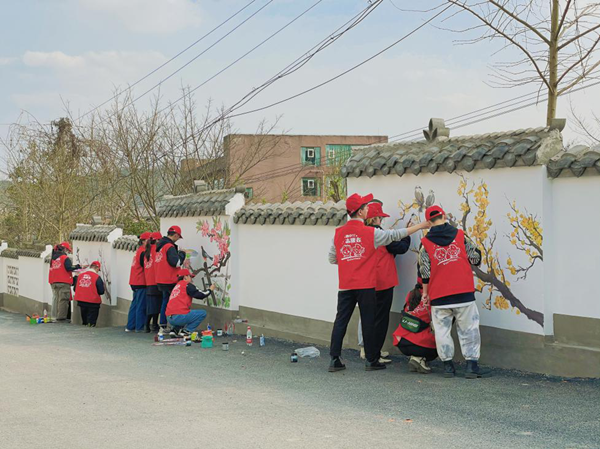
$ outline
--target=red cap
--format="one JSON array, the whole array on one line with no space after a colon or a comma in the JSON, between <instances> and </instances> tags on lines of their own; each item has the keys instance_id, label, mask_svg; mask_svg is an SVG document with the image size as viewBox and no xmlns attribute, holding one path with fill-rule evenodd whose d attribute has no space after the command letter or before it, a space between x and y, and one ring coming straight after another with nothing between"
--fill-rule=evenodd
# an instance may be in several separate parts
<instances>
[{"instance_id":1,"label":"red cap","mask_svg":"<svg viewBox=\"0 0 600 449\"><path fill-rule=\"evenodd\" d=\"M368 209L368 214L367 218L384 217L391 217L383 212L381 203L375 202L373 202L369 204Z\"/></svg>"},{"instance_id":2,"label":"red cap","mask_svg":"<svg viewBox=\"0 0 600 449\"><path fill-rule=\"evenodd\" d=\"M346 203L346 208L349 214L353 213L360 209L364 205L370 203L373 199L373 195L369 194L363 197L355 193L347 198Z\"/></svg>"},{"instance_id":3,"label":"red cap","mask_svg":"<svg viewBox=\"0 0 600 449\"><path fill-rule=\"evenodd\" d=\"M445 215L445 214L444 210L439 206L435 205L426 209L425 216L426 220L429 221L439 215Z\"/></svg>"},{"instance_id":4,"label":"red cap","mask_svg":"<svg viewBox=\"0 0 600 449\"><path fill-rule=\"evenodd\" d=\"M90 268L92 266L97 266L99 270L101 267L101 263L98 261L94 261L90 264Z\"/></svg>"},{"instance_id":5,"label":"red cap","mask_svg":"<svg viewBox=\"0 0 600 449\"><path fill-rule=\"evenodd\" d=\"M70 252L72 252L72 249L69 243L67 242L64 242L60 243L60 245L61 246L66 249Z\"/></svg>"},{"instance_id":6,"label":"red cap","mask_svg":"<svg viewBox=\"0 0 600 449\"><path fill-rule=\"evenodd\" d=\"M195 276L194 274L189 271L191 270L185 269L181 269L178 271L178 275L179 277L190 276L194 277Z\"/></svg>"},{"instance_id":7,"label":"red cap","mask_svg":"<svg viewBox=\"0 0 600 449\"><path fill-rule=\"evenodd\" d=\"M162 236L160 232L154 232L151 234L151 238L155 240L158 240L162 238Z\"/></svg>"},{"instance_id":8,"label":"red cap","mask_svg":"<svg viewBox=\"0 0 600 449\"><path fill-rule=\"evenodd\" d=\"M177 233L182 239L183 237L181 233L181 229L180 227L175 225L176 226L172 226L168 229L168 233L173 232Z\"/></svg>"}]
</instances>

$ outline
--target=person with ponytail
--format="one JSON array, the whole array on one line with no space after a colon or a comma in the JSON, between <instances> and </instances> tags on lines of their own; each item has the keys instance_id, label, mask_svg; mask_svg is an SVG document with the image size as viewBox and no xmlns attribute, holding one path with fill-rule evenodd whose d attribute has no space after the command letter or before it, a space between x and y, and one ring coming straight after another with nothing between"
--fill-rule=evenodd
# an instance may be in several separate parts
<instances>
[{"instance_id":1,"label":"person with ponytail","mask_svg":"<svg viewBox=\"0 0 600 449\"><path fill-rule=\"evenodd\" d=\"M427 302L422 301L423 286L419 277L416 287L408 293L406 299L404 308L402 314L401 323L393 334L394 344L403 354L410 357L409 362L409 371L425 374L431 373L431 369L427 363L438 358L435 338L431 326L431 305Z\"/></svg>"},{"instance_id":2,"label":"person with ponytail","mask_svg":"<svg viewBox=\"0 0 600 449\"><path fill-rule=\"evenodd\" d=\"M144 271L144 255L146 248L146 241L150 238L151 232L145 232L140 235L137 249L132 262L129 282L130 286L133 291L133 299L130 306L125 332L143 332L146 324L146 281Z\"/></svg>"},{"instance_id":3,"label":"person with ponytail","mask_svg":"<svg viewBox=\"0 0 600 449\"><path fill-rule=\"evenodd\" d=\"M146 283L146 314L147 318L145 332L159 332L159 316L162 304L162 294L158 289L156 280L155 265L154 261L156 254L156 242L162 238L161 232L153 232L146 243L146 249L144 255L144 272Z\"/></svg>"}]
</instances>

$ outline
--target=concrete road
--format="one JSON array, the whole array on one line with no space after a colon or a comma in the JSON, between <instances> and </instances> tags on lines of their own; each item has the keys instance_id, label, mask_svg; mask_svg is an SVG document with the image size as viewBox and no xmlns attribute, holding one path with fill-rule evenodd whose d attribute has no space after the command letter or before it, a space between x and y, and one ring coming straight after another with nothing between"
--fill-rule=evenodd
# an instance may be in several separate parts
<instances>
[{"instance_id":1,"label":"concrete road","mask_svg":"<svg viewBox=\"0 0 600 449\"><path fill-rule=\"evenodd\" d=\"M438 372L427 376L408 373L406 359L398 357L386 372L365 372L355 352L347 352L347 371L333 374L326 372L328 357L291 363L288 358L295 345L267 340L267 347L247 347L244 341L230 342L230 352L223 352L220 347L201 349L200 345L155 347L149 334L126 334L122 328L91 329L67 324L28 325L22 316L0 312L0 448L146 448L389 448L600 448L600 385L599 381L566 381L504 371L484 380L444 379Z\"/></svg>"}]
</instances>

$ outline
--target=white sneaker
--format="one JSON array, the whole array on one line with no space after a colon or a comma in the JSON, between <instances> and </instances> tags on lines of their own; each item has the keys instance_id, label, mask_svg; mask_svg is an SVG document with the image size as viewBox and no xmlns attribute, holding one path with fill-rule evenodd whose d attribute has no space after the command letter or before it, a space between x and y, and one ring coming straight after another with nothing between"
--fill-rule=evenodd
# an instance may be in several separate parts
<instances>
[{"instance_id":1,"label":"white sneaker","mask_svg":"<svg viewBox=\"0 0 600 449\"><path fill-rule=\"evenodd\" d=\"M425 358L421 357L417 357L411 356L409 362L409 372L418 372L422 374L427 374L431 373L431 369L428 365Z\"/></svg>"},{"instance_id":2,"label":"white sneaker","mask_svg":"<svg viewBox=\"0 0 600 449\"><path fill-rule=\"evenodd\" d=\"M380 355L383 358L388 358L390 354L390 353L386 351L382 351L381 350Z\"/></svg>"},{"instance_id":3,"label":"white sneaker","mask_svg":"<svg viewBox=\"0 0 600 449\"><path fill-rule=\"evenodd\" d=\"M385 364L387 364L392 363L392 360L387 358L381 357L380 356L379 362Z\"/></svg>"},{"instance_id":4,"label":"white sneaker","mask_svg":"<svg viewBox=\"0 0 600 449\"><path fill-rule=\"evenodd\" d=\"M126 328L125 331L125 332L129 333L130 332L134 332L136 331L132 330Z\"/></svg>"},{"instance_id":5,"label":"white sneaker","mask_svg":"<svg viewBox=\"0 0 600 449\"><path fill-rule=\"evenodd\" d=\"M364 360L366 359L366 355L364 347L361 347L360 352L360 358Z\"/></svg>"}]
</instances>

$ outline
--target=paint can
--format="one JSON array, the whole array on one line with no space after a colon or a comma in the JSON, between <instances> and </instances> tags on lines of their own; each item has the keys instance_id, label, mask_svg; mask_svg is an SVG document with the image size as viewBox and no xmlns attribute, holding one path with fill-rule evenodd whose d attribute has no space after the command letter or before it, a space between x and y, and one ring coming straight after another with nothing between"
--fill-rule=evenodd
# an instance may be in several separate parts
<instances>
[{"instance_id":1,"label":"paint can","mask_svg":"<svg viewBox=\"0 0 600 449\"><path fill-rule=\"evenodd\" d=\"M296 352L293 352L290 357L291 364L292 363L297 363L298 361L298 356Z\"/></svg>"},{"instance_id":2,"label":"paint can","mask_svg":"<svg viewBox=\"0 0 600 449\"><path fill-rule=\"evenodd\" d=\"M221 329L217 329L217 337L222 337L223 335L223 330Z\"/></svg>"},{"instance_id":3,"label":"paint can","mask_svg":"<svg viewBox=\"0 0 600 449\"><path fill-rule=\"evenodd\" d=\"M222 350L225 351L229 351L229 343L227 342L223 342L222 345Z\"/></svg>"}]
</instances>

